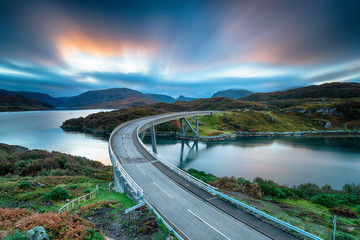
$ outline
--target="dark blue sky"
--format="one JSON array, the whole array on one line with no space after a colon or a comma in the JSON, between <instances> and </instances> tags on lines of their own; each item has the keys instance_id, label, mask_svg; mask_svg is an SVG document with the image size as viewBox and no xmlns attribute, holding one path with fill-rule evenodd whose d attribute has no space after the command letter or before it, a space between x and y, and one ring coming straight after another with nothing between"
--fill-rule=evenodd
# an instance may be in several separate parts
<instances>
[{"instance_id":1,"label":"dark blue sky","mask_svg":"<svg viewBox=\"0 0 360 240\"><path fill-rule=\"evenodd\" d=\"M70 96L89 90L117 87L126 87L149 93L167 94L175 97L181 94L193 97L208 97L218 90L232 88L241 88L259 92L264 92L336 81L360 82L360 1L322 1L318 0L280 1L257 0L241 1L195 1L148 1L39 1L1 0L0 5L0 88L11 90L28 90L45 92L55 96Z\"/></svg>"}]
</instances>

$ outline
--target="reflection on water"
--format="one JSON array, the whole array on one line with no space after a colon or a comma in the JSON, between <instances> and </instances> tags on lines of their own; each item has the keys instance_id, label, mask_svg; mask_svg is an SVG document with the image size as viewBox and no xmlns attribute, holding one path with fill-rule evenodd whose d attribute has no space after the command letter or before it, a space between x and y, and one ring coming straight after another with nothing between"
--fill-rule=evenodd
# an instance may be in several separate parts
<instances>
[{"instance_id":1,"label":"reflection on water","mask_svg":"<svg viewBox=\"0 0 360 240\"><path fill-rule=\"evenodd\" d=\"M335 188L340 189L346 183L360 183L360 143L359 138L349 137L337 138L321 137L317 138L297 137L283 137L279 138L263 137L249 137L223 142L210 142L206 143L202 142L172 139L168 138L158 138L157 142L159 154L172 163L183 169L193 168L209 172L217 176L231 176L242 177L251 180L258 176L263 178L270 179L282 184L291 185L296 185L307 182L312 182L321 186L325 184L329 184ZM145 139L146 144L150 144L150 139Z\"/></svg>"},{"instance_id":2,"label":"reflection on water","mask_svg":"<svg viewBox=\"0 0 360 240\"><path fill-rule=\"evenodd\" d=\"M87 115L104 110L74 110L42 111L20 112L4 112L0 113L0 142L13 145L20 145L32 149L42 149L50 151L58 151L75 155L84 156L91 159L100 161L107 165L111 164L107 151L108 137L104 137L75 132L63 131L60 127L64 121L71 118L84 117Z\"/></svg>"}]
</instances>

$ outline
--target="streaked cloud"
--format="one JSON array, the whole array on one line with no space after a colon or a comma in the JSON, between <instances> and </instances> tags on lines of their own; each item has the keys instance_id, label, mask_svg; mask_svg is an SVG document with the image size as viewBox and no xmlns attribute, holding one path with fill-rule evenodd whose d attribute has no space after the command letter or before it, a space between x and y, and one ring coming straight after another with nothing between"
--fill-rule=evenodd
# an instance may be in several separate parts
<instances>
[{"instance_id":1,"label":"streaked cloud","mask_svg":"<svg viewBox=\"0 0 360 240\"><path fill-rule=\"evenodd\" d=\"M162 93L174 96L184 94L189 96L206 97L221 89L234 88L243 88L258 92L280 90L288 88L334 81L359 81L360 59L360 16L357 11L360 7L360 2L356 1L271 1L214 1L210 0L158 1L45 1L35 0L30 2L17 0L11 1L4 0L0 5L0 87L12 90L32 90L48 92L57 96L72 95L88 90L112 87L129 87L145 92Z\"/></svg>"}]
</instances>

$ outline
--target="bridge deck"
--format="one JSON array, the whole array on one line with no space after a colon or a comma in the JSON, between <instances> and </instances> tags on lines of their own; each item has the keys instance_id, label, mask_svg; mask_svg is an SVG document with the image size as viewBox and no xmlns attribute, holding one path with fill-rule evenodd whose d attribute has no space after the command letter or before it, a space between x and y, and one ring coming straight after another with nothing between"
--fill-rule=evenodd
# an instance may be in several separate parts
<instances>
[{"instance_id":1,"label":"bridge deck","mask_svg":"<svg viewBox=\"0 0 360 240\"><path fill-rule=\"evenodd\" d=\"M183 116L183 114L173 114L159 115L132 121L132 123L117 129L114 133L110 143L117 159L133 179L143 190L144 196L169 222L184 238L193 239L269 239L268 237L239 221L225 212L220 210L195 194L181 186L155 167L150 157L145 158L146 155L136 146L138 127L141 131L150 126L152 122L159 123Z\"/></svg>"}]
</instances>

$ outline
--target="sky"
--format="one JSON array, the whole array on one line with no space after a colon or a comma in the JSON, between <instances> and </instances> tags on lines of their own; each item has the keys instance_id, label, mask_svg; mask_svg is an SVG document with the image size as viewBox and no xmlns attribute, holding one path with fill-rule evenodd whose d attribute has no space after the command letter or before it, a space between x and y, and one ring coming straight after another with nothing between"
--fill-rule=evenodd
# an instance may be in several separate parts
<instances>
[{"instance_id":1,"label":"sky","mask_svg":"<svg viewBox=\"0 0 360 240\"><path fill-rule=\"evenodd\" d=\"M250 90L256 92L267 92L330 82L360 82L360 1L306 0L252 0L246 1L208 0L124 1L34 0L30 1L14 0L1 0L0 5L0 89L15 90L40 91L56 97L76 95L89 90L126 87L146 93L166 94L175 97L181 94L190 97L209 97L216 91L233 88Z\"/></svg>"}]
</instances>

